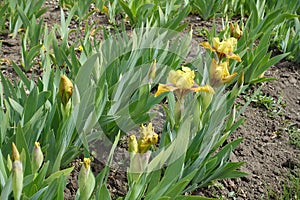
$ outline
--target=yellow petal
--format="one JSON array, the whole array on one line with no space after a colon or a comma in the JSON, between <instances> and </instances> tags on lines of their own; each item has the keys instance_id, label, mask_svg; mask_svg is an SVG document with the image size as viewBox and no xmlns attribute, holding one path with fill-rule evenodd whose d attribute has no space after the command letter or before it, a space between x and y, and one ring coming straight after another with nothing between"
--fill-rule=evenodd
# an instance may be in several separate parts
<instances>
[{"instance_id":1,"label":"yellow petal","mask_svg":"<svg viewBox=\"0 0 300 200\"><path fill-rule=\"evenodd\" d=\"M204 42L200 43L200 45L207 49L208 49L214 52L217 51L207 42Z\"/></svg>"},{"instance_id":2,"label":"yellow petal","mask_svg":"<svg viewBox=\"0 0 300 200\"><path fill-rule=\"evenodd\" d=\"M180 77L183 73L183 72L179 70L175 71L176 70L171 70L169 73L167 81L172 84L175 85L176 85L177 82Z\"/></svg>"},{"instance_id":3,"label":"yellow petal","mask_svg":"<svg viewBox=\"0 0 300 200\"><path fill-rule=\"evenodd\" d=\"M62 75L60 79L59 90L59 94L61 98L61 100L64 106L68 103L69 100L72 95L73 89L73 85L71 81L67 76L63 75Z\"/></svg>"},{"instance_id":4,"label":"yellow petal","mask_svg":"<svg viewBox=\"0 0 300 200\"><path fill-rule=\"evenodd\" d=\"M226 55L233 52L235 47L237 43L237 40L234 38L232 37L226 40L222 41L217 49L218 52L221 53L226 54Z\"/></svg>"},{"instance_id":5,"label":"yellow petal","mask_svg":"<svg viewBox=\"0 0 300 200\"><path fill-rule=\"evenodd\" d=\"M182 66L182 71L187 72L185 73L189 73L194 72L188 67Z\"/></svg>"},{"instance_id":6,"label":"yellow petal","mask_svg":"<svg viewBox=\"0 0 300 200\"><path fill-rule=\"evenodd\" d=\"M154 96L155 97L156 97L163 93L173 91L178 88L176 88L176 87L168 85L163 84L159 84L158 88Z\"/></svg>"},{"instance_id":7,"label":"yellow petal","mask_svg":"<svg viewBox=\"0 0 300 200\"><path fill-rule=\"evenodd\" d=\"M228 62L223 62L219 64L218 65L217 73L219 73L218 75L222 78L230 75L229 70L229 62L227 61Z\"/></svg>"},{"instance_id":8,"label":"yellow petal","mask_svg":"<svg viewBox=\"0 0 300 200\"><path fill-rule=\"evenodd\" d=\"M109 14L108 9L104 4L102 7L102 12L107 15Z\"/></svg>"},{"instance_id":9,"label":"yellow petal","mask_svg":"<svg viewBox=\"0 0 300 200\"><path fill-rule=\"evenodd\" d=\"M194 84L194 78L195 76L194 71L187 67L184 67L183 65L182 70L175 70L177 71L172 70L169 72L168 81L170 83L176 87L176 88L181 89L190 89Z\"/></svg>"},{"instance_id":10,"label":"yellow petal","mask_svg":"<svg viewBox=\"0 0 300 200\"><path fill-rule=\"evenodd\" d=\"M142 125L140 131L141 137L138 142L138 147L139 153L144 153L148 151L152 145L156 144L158 141L158 136L154 131L154 129L151 122L150 124L149 122L148 126L146 126Z\"/></svg>"},{"instance_id":11,"label":"yellow petal","mask_svg":"<svg viewBox=\"0 0 300 200\"><path fill-rule=\"evenodd\" d=\"M229 62L223 62L218 64L216 60L213 60L210 70L210 83L211 83L213 87L218 86L222 84L227 83L233 80L233 79L237 74L238 73L233 73L231 76L228 69L229 67Z\"/></svg>"},{"instance_id":12,"label":"yellow petal","mask_svg":"<svg viewBox=\"0 0 300 200\"><path fill-rule=\"evenodd\" d=\"M86 169L89 169L91 161L91 159L89 158L84 158L83 164Z\"/></svg>"},{"instance_id":13,"label":"yellow petal","mask_svg":"<svg viewBox=\"0 0 300 200\"><path fill-rule=\"evenodd\" d=\"M194 81L191 77L185 76L181 77L180 78L177 82L176 85L177 88L182 89L189 89L194 85Z\"/></svg>"},{"instance_id":14,"label":"yellow petal","mask_svg":"<svg viewBox=\"0 0 300 200\"><path fill-rule=\"evenodd\" d=\"M222 79L222 77L229 75L228 68L228 62L225 62L218 64L216 60L214 59L213 59L210 69L210 77L217 81Z\"/></svg>"},{"instance_id":15,"label":"yellow petal","mask_svg":"<svg viewBox=\"0 0 300 200\"><path fill-rule=\"evenodd\" d=\"M228 39L224 41L228 43L228 45L230 45L234 47L237 45L237 39L233 37L231 37Z\"/></svg>"},{"instance_id":16,"label":"yellow petal","mask_svg":"<svg viewBox=\"0 0 300 200\"><path fill-rule=\"evenodd\" d=\"M213 47L216 49L218 49L220 44L221 44L220 39L218 37L214 37L216 38L213 38Z\"/></svg>"},{"instance_id":17,"label":"yellow petal","mask_svg":"<svg viewBox=\"0 0 300 200\"><path fill-rule=\"evenodd\" d=\"M138 151L138 143L135 135L131 135L129 138L129 142L128 151L131 152L137 153Z\"/></svg>"},{"instance_id":18,"label":"yellow petal","mask_svg":"<svg viewBox=\"0 0 300 200\"><path fill-rule=\"evenodd\" d=\"M157 143L158 141L158 134L154 134L151 139L151 144L153 145Z\"/></svg>"},{"instance_id":19,"label":"yellow petal","mask_svg":"<svg viewBox=\"0 0 300 200\"><path fill-rule=\"evenodd\" d=\"M237 74L236 72L230 75L228 68L229 68L229 62L223 62L218 64L216 60L213 60L210 70L210 72L211 84L214 86L218 86L221 84L228 83L234 79L234 78Z\"/></svg>"},{"instance_id":20,"label":"yellow petal","mask_svg":"<svg viewBox=\"0 0 300 200\"><path fill-rule=\"evenodd\" d=\"M149 123L148 126L144 126L143 123L140 128L140 133L142 137L142 138L146 139L144 138L149 138L153 136L154 133L155 135L154 129L152 123Z\"/></svg>"},{"instance_id":21,"label":"yellow petal","mask_svg":"<svg viewBox=\"0 0 300 200\"><path fill-rule=\"evenodd\" d=\"M231 53L232 54L226 54L226 57L229 59L233 59L239 61L237 62L241 62L241 59L239 55Z\"/></svg>"},{"instance_id":22,"label":"yellow petal","mask_svg":"<svg viewBox=\"0 0 300 200\"><path fill-rule=\"evenodd\" d=\"M235 77L237 74L235 71L234 73L223 78L222 79L223 84L224 83L228 83L232 81Z\"/></svg>"},{"instance_id":23,"label":"yellow petal","mask_svg":"<svg viewBox=\"0 0 300 200\"><path fill-rule=\"evenodd\" d=\"M208 92L206 93L214 94L215 92L213 88L209 85L206 84L205 86L199 86L191 89L195 92Z\"/></svg>"},{"instance_id":24,"label":"yellow petal","mask_svg":"<svg viewBox=\"0 0 300 200\"><path fill-rule=\"evenodd\" d=\"M83 46L81 45L78 46L78 51L82 52L83 50Z\"/></svg>"},{"instance_id":25,"label":"yellow petal","mask_svg":"<svg viewBox=\"0 0 300 200\"><path fill-rule=\"evenodd\" d=\"M190 88L194 85L194 81L195 75L194 71L187 67L184 67L183 65L182 70L185 72L182 77L185 81L186 82L183 86L182 88ZM178 85L175 86L179 87Z\"/></svg>"},{"instance_id":26,"label":"yellow petal","mask_svg":"<svg viewBox=\"0 0 300 200\"><path fill-rule=\"evenodd\" d=\"M151 145L151 143L147 140L140 140L139 146L138 150L139 148L139 153L143 154L146 153L149 149Z\"/></svg>"}]
</instances>

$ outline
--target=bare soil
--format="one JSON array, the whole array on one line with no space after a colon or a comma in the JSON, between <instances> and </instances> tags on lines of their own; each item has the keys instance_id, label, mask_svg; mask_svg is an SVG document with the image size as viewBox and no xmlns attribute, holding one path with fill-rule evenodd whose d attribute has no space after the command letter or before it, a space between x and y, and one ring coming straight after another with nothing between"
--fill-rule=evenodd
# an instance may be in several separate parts
<instances>
[{"instance_id":1,"label":"bare soil","mask_svg":"<svg viewBox=\"0 0 300 200\"><path fill-rule=\"evenodd\" d=\"M231 157L231 161L244 161L245 163L241 170L250 174L242 178L230 180L222 180L207 188L202 188L196 191L195 194L227 199L277 199L278 195L282 194L284 184L288 184L290 175L300 177L300 149L291 143L290 136L291 131L300 129L300 75L300 65L284 60L267 70L265 75L269 77L274 77L278 80L265 83L262 87L262 94L272 98L276 101L280 100L282 102L276 104L270 109L256 102L252 102L243 114L246 122L231 136L230 140L243 137L243 141L233 153ZM19 37L13 39L6 33L2 33L0 38L3 42L0 52L1 65L0 69L4 75L13 81L18 79L9 61L13 61L20 65L21 55L21 41ZM108 188L113 195L113 199L126 194L127 188L126 172L112 169L108 179ZM195 40L193 44L197 44L204 39L200 35L202 27L209 28L213 25L211 21L203 21L197 16L191 15L186 20L193 29L193 35ZM80 157L71 164L75 166L65 190L65 199L74 199L78 188L77 181L77 177L80 167ZM46 5L50 8L44 16L49 28L60 21L60 11L55 3ZM96 159L93 163L92 169L96 176L103 168L105 164ZM254 90L249 89L246 94L240 96L236 105L243 105ZM105 15L100 15L99 22L101 26L109 26ZM27 72L29 78L33 71ZM74 22L72 26L77 25ZM220 25L216 28L220 29Z\"/></svg>"},{"instance_id":2,"label":"bare soil","mask_svg":"<svg viewBox=\"0 0 300 200\"><path fill-rule=\"evenodd\" d=\"M204 188L200 189L199 193L211 197L222 197L225 199L292 199L294 198L283 198L283 192L284 186L293 187L289 184L293 184L291 176L300 178L300 149L291 143L290 132L300 129L300 101L299 76L300 68L299 64L292 63L288 61L282 61L268 70L266 76L274 77L278 80L269 82L262 86L262 94L271 97L276 101L279 99L283 103L275 104L273 108L269 110L264 106L254 102L250 104L242 115L245 119L245 123L231 136L231 140L243 137L243 142L234 151L231 157L231 161L244 161L245 163L241 170L250 174L242 178L222 181L209 188ZM241 96L238 102L245 102L245 98L254 93L250 90L248 95Z\"/></svg>"}]
</instances>

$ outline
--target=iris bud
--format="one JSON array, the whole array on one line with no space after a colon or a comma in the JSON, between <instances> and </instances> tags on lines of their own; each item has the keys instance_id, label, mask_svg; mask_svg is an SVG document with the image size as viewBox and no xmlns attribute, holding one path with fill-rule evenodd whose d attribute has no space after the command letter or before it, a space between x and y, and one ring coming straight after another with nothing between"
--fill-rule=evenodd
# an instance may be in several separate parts
<instances>
[{"instance_id":1,"label":"iris bud","mask_svg":"<svg viewBox=\"0 0 300 200\"><path fill-rule=\"evenodd\" d=\"M40 143L39 142L35 142L34 148L32 154L33 158L32 159L32 169L34 173L38 171L42 164L44 159L44 157L40 147Z\"/></svg>"},{"instance_id":2,"label":"iris bud","mask_svg":"<svg viewBox=\"0 0 300 200\"><path fill-rule=\"evenodd\" d=\"M12 187L14 198L15 200L19 200L21 197L22 190L23 186L23 170L22 163L20 159L20 155L14 143L12 143L12 161L13 159L12 167L12 171L13 175L12 176Z\"/></svg>"},{"instance_id":3,"label":"iris bud","mask_svg":"<svg viewBox=\"0 0 300 200\"><path fill-rule=\"evenodd\" d=\"M95 186L95 178L91 170L90 169L90 162L91 162L90 158L84 158L84 161L78 176L78 181L80 196L80 200L85 200L89 199L92 194L93 191Z\"/></svg>"}]
</instances>

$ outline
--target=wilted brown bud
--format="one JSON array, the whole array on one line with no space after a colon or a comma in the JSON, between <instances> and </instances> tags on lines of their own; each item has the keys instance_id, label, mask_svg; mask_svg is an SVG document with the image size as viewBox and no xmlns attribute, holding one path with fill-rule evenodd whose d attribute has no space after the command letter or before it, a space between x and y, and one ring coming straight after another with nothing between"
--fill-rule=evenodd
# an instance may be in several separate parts
<instances>
[{"instance_id":1,"label":"wilted brown bud","mask_svg":"<svg viewBox=\"0 0 300 200\"><path fill-rule=\"evenodd\" d=\"M233 23L228 24L230 25L230 36L236 38L236 39L240 39L242 37L243 33L243 27L240 27L238 24L238 23L233 24Z\"/></svg>"}]
</instances>

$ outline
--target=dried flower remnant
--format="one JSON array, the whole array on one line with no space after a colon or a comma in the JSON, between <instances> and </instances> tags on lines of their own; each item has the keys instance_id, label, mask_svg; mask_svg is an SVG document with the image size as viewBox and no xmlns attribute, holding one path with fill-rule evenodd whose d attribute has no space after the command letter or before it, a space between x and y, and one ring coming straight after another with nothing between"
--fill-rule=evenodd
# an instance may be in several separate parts
<instances>
[{"instance_id":1,"label":"dried flower remnant","mask_svg":"<svg viewBox=\"0 0 300 200\"><path fill-rule=\"evenodd\" d=\"M238 40L242 37L243 33L243 26L240 27L238 23L232 24L234 23L229 23L230 29L230 36L236 38Z\"/></svg>"}]
</instances>

